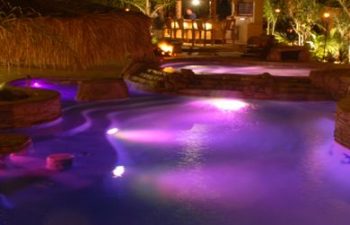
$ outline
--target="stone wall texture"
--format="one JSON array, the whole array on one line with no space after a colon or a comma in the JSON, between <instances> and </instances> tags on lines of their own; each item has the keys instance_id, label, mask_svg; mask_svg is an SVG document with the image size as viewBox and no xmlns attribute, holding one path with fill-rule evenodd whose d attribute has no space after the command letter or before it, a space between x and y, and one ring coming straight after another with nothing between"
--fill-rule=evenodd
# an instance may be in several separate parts
<instances>
[{"instance_id":1,"label":"stone wall texture","mask_svg":"<svg viewBox=\"0 0 350 225\"><path fill-rule=\"evenodd\" d=\"M346 97L338 102L337 104L336 119L334 137L335 135L335 140L341 144L349 148L350 148L350 97Z\"/></svg>"},{"instance_id":2,"label":"stone wall texture","mask_svg":"<svg viewBox=\"0 0 350 225\"><path fill-rule=\"evenodd\" d=\"M76 97L77 101L92 101L103 100L120 99L127 98L128 96L128 89L126 84L124 80L122 79L117 79L113 80L111 79L108 79L104 80L92 80L82 81L78 84L78 88L77 95Z\"/></svg>"},{"instance_id":3,"label":"stone wall texture","mask_svg":"<svg viewBox=\"0 0 350 225\"><path fill-rule=\"evenodd\" d=\"M328 69L313 71L310 73L310 77L314 85L325 90L328 93L335 99L338 100L350 94L350 69L342 68L340 69Z\"/></svg>"},{"instance_id":4,"label":"stone wall texture","mask_svg":"<svg viewBox=\"0 0 350 225\"><path fill-rule=\"evenodd\" d=\"M182 70L181 73L166 73L150 69L133 76L129 76L128 80L130 84L140 89L148 91L200 95L210 95L223 93L222 91L227 91L236 92L241 97L259 99L297 100L331 100L330 96L320 88L314 86L308 77L284 77L272 76L266 73L259 75L234 75L230 74L200 75L195 75L191 70Z\"/></svg>"},{"instance_id":5,"label":"stone wall texture","mask_svg":"<svg viewBox=\"0 0 350 225\"><path fill-rule=\"evenodd\" d=\"M274 61L278 62L285 61L291 61L291 60L295 61L304 62L308 62L310 61L310 57L309 50L304 47L294 46L276 46L271 49L268 54L266 59L269 61Z\"/></svg>"},{"instance_id":6,"label":"stone wall texture","mask_svg":"<svg viewBox=\"0 0 350 225\"><path fill-rule=\"evenodd\" d=\"M32 144L32 139L29 137L25 135L17 134L1 134L0 137L0 156L8 155L8 154L12 153L16 153L26 151Z\"/></svg>"},{"instance_id":7,"label":"stone wall texture","mask_svg":"<svg viewBox=\"0 0 350 225\"><path fill-rule=\"evenodd\" d=\"M21 100L13 101L0 101L0 128L10 128L27 127L44 122L55 120L61 116L61 110L60 95L57 91L39 89L21 88L27 93L29 97Z\"/></svg>"}]
</instances>

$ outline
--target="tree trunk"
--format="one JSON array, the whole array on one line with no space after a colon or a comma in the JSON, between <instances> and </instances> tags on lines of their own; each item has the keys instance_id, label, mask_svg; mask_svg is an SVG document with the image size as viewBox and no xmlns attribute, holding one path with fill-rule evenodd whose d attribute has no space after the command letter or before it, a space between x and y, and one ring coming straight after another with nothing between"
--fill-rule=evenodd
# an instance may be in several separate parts
<instances>
[{"instance_id":1,"label":"tree trunk","mask_svg":"<svg viewBox=\"0 0 350 225\"><path fill-rule=\"evenodd\" d=\"M150 0L146 0L146 3L145 14L149 16L151 15L151 7Z\"/></svg>"},{"instance_id":2,"label":"tree trunk","mask_svg":"<svg viewBox=\"0 0 350 225\"><path fill-rule=\"evenodd\" d=\"M270 23L268 20L266 30L267 35L271 34L270 33Z\"/></svg>"},{"instance_id":3,"label":"tree trunk","mask_svg":"<svg viewBox=\"0 0 350 225\"><path fill-rule=\"evenodd\" d=\"M275 30L277 22L277 20L273 20L272 24L272 28L271 35L274 35L275 34Z\"/></svg>"}]
</instances>

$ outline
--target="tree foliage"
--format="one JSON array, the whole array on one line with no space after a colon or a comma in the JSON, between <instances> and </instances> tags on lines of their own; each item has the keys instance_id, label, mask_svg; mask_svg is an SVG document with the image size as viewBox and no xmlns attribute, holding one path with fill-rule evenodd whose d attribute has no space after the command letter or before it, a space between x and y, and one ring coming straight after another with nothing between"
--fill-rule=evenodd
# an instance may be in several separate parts
<instances>
[{"instance_id":1,"label":"tree foliage","mask_svg":"<svg viewBox=\"0 0 350 225\"><path fill-rule=\"evenodd\" d=\"M298 36L298 45L304 45L307 40L310 36L313 28L319 19L320 17L320 13L321 5L315 0L286 0L286 11L287 15L291 18L292 22L292 26L294 30Z\"/></svg>"},{"instance_id":2,"label":"tree foliage","mask_svg":"<svg viewBox=\"0 0 350 225\"><path fill-rule=\"evenodd\" d=\"M279 0L265 0L264 3L263 8L264 6L264 16L267 22L266 33L270 35L273 35L275 32L276 25L278 18L280 12L276 10L278 9L280 10Z\"/></svg>"}]
</instances>

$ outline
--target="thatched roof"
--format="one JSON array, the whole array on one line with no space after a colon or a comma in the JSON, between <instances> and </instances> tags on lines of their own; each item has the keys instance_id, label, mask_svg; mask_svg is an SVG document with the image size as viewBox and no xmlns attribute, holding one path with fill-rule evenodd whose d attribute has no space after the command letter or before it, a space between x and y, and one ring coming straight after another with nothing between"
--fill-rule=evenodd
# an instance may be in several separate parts
<instances>
[{"instance_id":1,"label":"thatched roof","mask_svg":"<svg viewBox=\"0 0 350 225\"><path fill-rule=\"evenodd\" d=\"M106 12L115 11L115 8L108 7L104 5L93 3L89 0L0 0L0 11L8 12L12 10L12 8L17 7L21 8L24 13L34 11L43 16L76 16L80 14L96 12Z\"/></svg>"},{"instance_id":2,"label":"thatched roof","mask_svg":"<svg viewBox=\"0 0 350 225\"><path fill-rule=\"evenodd\" d=\"M0 64L4 65L13 66L48 67L53 68L88 68L92 66L117 63L121 60L125 60L129 57L136 59L145 58L152 59L152 47L150 39L149 28L150 23L149 18L141 14L121 11L116 11L101 7L99 9L90 5L80 4L81 10L74 14L59 10L58 6L62 6L70 1L46 0L54 3L46 5L41 3L47 1L41 0L12 0L12 5L16 2L21 2L21 7L34 6L36 11L46 16L22 17L0 24ZM69 9L74 11L74 5ZM90 11L94 11L94 13L87 13Z\"/></svg>"}]
</instances>

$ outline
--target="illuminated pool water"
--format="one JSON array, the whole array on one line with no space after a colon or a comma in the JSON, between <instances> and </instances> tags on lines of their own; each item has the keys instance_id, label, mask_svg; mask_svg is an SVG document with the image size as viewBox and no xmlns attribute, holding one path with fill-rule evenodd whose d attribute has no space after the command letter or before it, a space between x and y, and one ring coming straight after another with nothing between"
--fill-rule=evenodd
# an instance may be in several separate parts
<instances>
[{"instance_id":1,"label":"illuminated pool water","mask_svg":"<svg viewBox=\"0 0 350 225\"><path fill-rule=\"evenodd\" d=\"M263 224L310 225L348 224L348 213L350 209L350 161L347 152L333 141L335 103L331 102L302 102L246 101L235 99L212 99L154 96L134 96L127 100L84 104L75 104L65 107L63 118L57 121L28 129L15 130L30 134L34 141L33 149L25 156L13 156L8 170L0 172L0 201L1 205L0 224L19 225L63 225L113 225L117 224L138 225L204 224L211 225L259 225ZM45 156L55 152L68 152L76 155L74 167L69 171L58 173L47 171L44 167Z\"/></svg>"},{"instance_id":2,"label":"illuminated pool water","mask_svg":"<svg viewBox=\"0 0 350 225\"><path fill-rule=\"evenodd\" d=\"M188 69L192 70L196 74L235 74L252 75L256 75L264 73L268 73L274 76L309 76L311 70L316 69L311 66L302 66L299 64L290 64L286 65L280 64L268 64L262 65L242 63L234 63L198 62L185 61L183 62L169 62L162 65L163 68L168 67L172 67L177 70L184 69Z\"/></svg>"}]
</instances>

